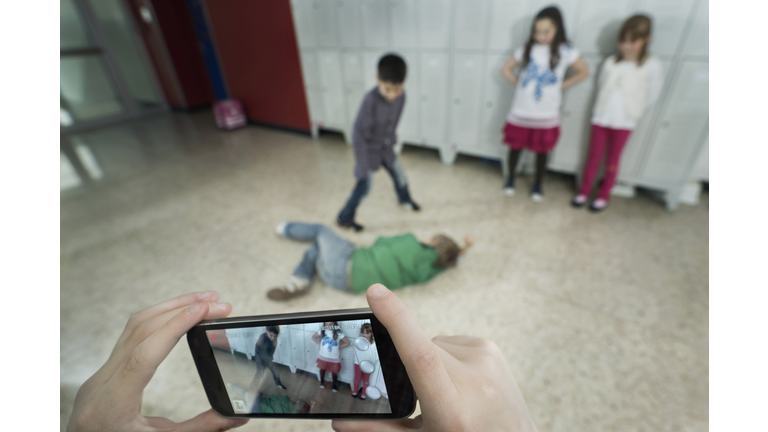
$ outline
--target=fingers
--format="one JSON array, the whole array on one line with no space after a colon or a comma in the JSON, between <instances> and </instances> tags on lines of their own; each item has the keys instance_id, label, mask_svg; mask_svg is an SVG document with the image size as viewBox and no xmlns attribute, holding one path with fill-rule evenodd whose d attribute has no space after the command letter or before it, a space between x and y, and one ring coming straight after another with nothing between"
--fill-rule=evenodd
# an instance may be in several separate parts
<instances>
[{"instance_id":1,"label":"fingers","mask_svg":"<svg viewBox=\"0 0 768 432\"><path fill-rule=\"evenodd\" d=\"M206 291L204 292L192 293L183 295L160 303L150 307L133 315L130 320L139 323L143 322L151 318L162 314L171 311L203 301L214 302L218 300L219 294L215 291Z\"/></svg>"},{"instance_id":2,"label":"fingers","mask_svg":"<svg viewBox=\"0 0 768 432\"><path fill-rule=\"evenodd\" d=\"M333 430L337 432L399 432L414 430L420 428L423 422L420 414L417 418L388 421L371 421L367 420L361 421L353 421L333 420L331 425Z\"/></svg>"},{"instance_id":3,"label":"fingers","mask_svg":"<svg viewBox=\"0 0 768 432\"><path fill-rule=\"evenodd\" d=\"M139 397L148 383L159 365L167 356L178 341L186 332L208 315L211 309L218 308L228 312L231 308L230 304L222 303L197 303L179 312L163 324L145 340L136 346L118 368L117 373L113 379L119 397Z\"/></svg>"},{"instance_id":4,"label":"fingers","mask_svg":"<svg viewBox=\"0 0 768 432\"><path fill-rule=\"evenodd\" d=\"M224 431L247 424L248 419L238 419L221 417L211 409L198 415L194 418L178 424L172 429L175 432L217 432Z\"/></svg>"},{"instance_id":5,"label":"fingers","mask_svg":"<svg viewBox=\"0 0 768 432\"><path fill-rule=\"evenodd\" d=\"M482 338L462 335L448 336L440 335L433 338L432 337L432 341L436 343L448 344L464 346L473 347L480 347L485 345L487 341Z\"/></svg>"},{"instance_id":6,"label":"fingers","mask_svg":"<svg viewBox=\"0 0 768 432\"><path fill-rule=\"evenodd\" d=\"M379 319L389 332L416 391L420 398L423 410L428 404L441 411L447 410L446 404L457 396L457 392L444 365L439 348L434 345L415 320L406 307L398 298L381 284L374 284L367 290L367 300L375 316Z\"/></svg>"}]
</instances>

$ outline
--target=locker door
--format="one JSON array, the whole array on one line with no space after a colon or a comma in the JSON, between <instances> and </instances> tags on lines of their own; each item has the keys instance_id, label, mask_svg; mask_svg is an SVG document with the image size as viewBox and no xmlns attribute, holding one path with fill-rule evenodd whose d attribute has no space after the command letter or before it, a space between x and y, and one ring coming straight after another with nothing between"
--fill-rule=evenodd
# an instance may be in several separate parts
<instances>
[{"instance_id":1,"label":"locker door","mask_svg":"<svg viewBox=\"0 0 768 432\"><path fill-rule=\"evenodd\" d=\"M291 347L292 351L291 356L293 367L304 370L306 369L305 346L304 333L303 329L290 325L291 339Z\"/></svg>"},{"instance_id":2,"label":"locker door","mask_svg":"<svg viewBox=\"0 0 768 432\"><path fill-rule=\"evenodd\" d=\"M530 34L532 24L535 17L538 12L546 7L555 6L559 8L563 18L566 31L566 35L569 41L573 41L578 32L576 25L576 17L577 7L580 0L532 0L528 20L527 18L524 33L524 42ZM575 47L582 49L579 45Z\"/></svg>"},{"instance_id":3,"label":"locker door","mask_svg":"<svg viewBox=\"0 0 768 432\"><path fill-rule=\"evenodd\" d=\"M455 54L453 65L453 100L451 104L450 138L451 144L460 150L467 150L476 152L480 149L479 142L479 127L480 123L483 83L483 58L481 54Z\"/></svg>"},{"instance_id":4,"label":"locker door","mask_svg":"<svg viewBox=\"0 0 768 432\"><path fill-rule=\"evenodd\" d=\"M600 0L583 0L580 9L577 25L578 30L573 38L574 46L586 53L595 54L613 54L616 50L618 33L623 22L629 15L629 0L614 0L610 1Z\"/></svg>"},{"instance_id":5,"label":"locker door","mask_svg":"<svg viewBox=\"0 0 768 432\"><path fill-rule=\"evenodd\" d=\"M485 59L484 83L484 97L482 101L481 145L489 155L496 151L499 158L504 155L505 149L502 143L503 139L502 130L504 126L509 109L510 109L515 87L501 75L501 70L509 55L488 54Z\"/></svg>"},{"instance_id":6,"label":"locker door","mask_svg":"<svg viewBox=\"0 0 768 432\"><path fill-rule=\"evenodd\" d=\"M650 146L641 172L642 180L657 185L669 184L673 185L689 179L683 178L684 172L697 156L696 151L703 138L709 115L709 71L707 62L688 61L681 64L680 69L663 113L655 135Z\"/></svg>"},{"instance_id":7,"label":"locker door","mask_svg":"<svg viewBox=\"0 0 768 432\"><path fill-rule=\"evenodd\" d=\"M447 71L448 65L446 53L422 53L420 57L420 88L421 92L420 105L420 127L423 145L440 146L446 143L446 137L447 93Z\"/></svg>"},{"instance_id":8,"label":"locker door","mask_svg":"<svg viewBox=\"0 0 768 432\"><path fill-rule=\"evenodd\" d=\"M342 86L341 74L340 57L338 53L334 51L318 51L317 53L319 60L319 73L322 90L322 96L325 118L325 127L336 128L344 128L346 114L345 109L343 85Z\"/></svg>"},{"instance_id":9,"label":"locker door","mask_svg":"<svg viewBox=\"0 0 768 432\"><path fill-rule=\"evenodd\" d=\"M306 92L309 104L310 118L313 125L317 125L325 122L325 116L323 104L322 90L322 86L320 82L319 73L318 57L315 53L309 52L302 52L301 56L302 62L302 69Z\"/></svg>"},{"instance_id":10,"label":"locker door","mask_svg":"<svg viewBox=\"0 0 768 432\"><path fill-rule=\"evenodd\" d=\"M490 0L456 0L454 19L454 47L459 50L466 49L481 50L485 48L490 6Z\"/></svg>"},{"instance_id":11,"label":"locker door","mask_svg":"<svg viewBox=\"0 0 768 432\"><path fill-rule=\"evenodd\" d=\"M686 23L692 10L693 0L678 0L674 1L662 0L639 0L636 12L642 13L647 15L652 19L653 25L653 37L649 49L652 54L669 56L674 54Z\"/></svg>"},{"instance_id":12,"label":"locker door","mask_svg":"<svg viewBox=\"0 0 768 432\"><path fill-rule=\"evenodd\" d=\"M708 181L709 177L709 141L708 136L704 143L703 149L695 166L691 176L692 180Z\"/></svg>"},{"instance_id":13,"label":"locker door","mask_svg":"<svg viewBox=\"0 0 768 432\"><path fill-rule=\"evenodd\" d=\"M291 340L291 335L290 331L282 331L278 334L277 345L273 359L274 362L291 367L293 362L292 359L292 352L293 352Z\"/></svg>"},{"instance_id":14,"label":"locker door","mask_svg":"<svg viewBox=\"0 0 768 432\"><path fill-rule=\"evenodd\" d=\"M419 0L419 36L421 48L432 49L448 49L450 41L450 23L452 0Z\"/></svg>"},{"instance_id":15,"label":"locker door","mask_svg":"<svg viewBox=\"0 0 768 432\"><path fill-rule=\"evenodd\" d=\"M317 47L336 48L339 44L336 4L336 0L315 0L313 5L315 25L315 29L317 41Z\"/></svg>"},{"instance_id":16,"label":"locker door","mask_svg":"<svg viewBox=\"0 0 768 432\"><path fill-rule=\"evenodd\" d=\"M709 56L709 7L708 0L699 0L700 3L694 20L692 28L687 38L685 46L683 51L683 55L702 56Z\"/></svg>"},{"instance_id":17,"label":"locker door","mask_svg":"<svg viewBox=\"0 0 768 432\"><path fill-rule=\"evenodd\" d=\"M528 0L492 0L491 7L490 30L488 45L488 50L513 50L525 43L529 31L528 8Z\"/></svg>"},{"instance_id":18,"label":"locker door","mask_svg":"<svg viewBox=\"0 0 768 432\"><path fill-rule=\"evenodd\" d=\"M583 156L588 149L590 133L590 122L594 100L596 77L596 72L601 62L599 57L591 56L586 56L582 58L588 66L590 71L590 77L564 92L564 97L562 114L561 133L559 141L552 153L548 165L550 169L571 173L576 173L581 169L584 160Z\"/></svg>"},{"instance_id":19,"label":"locker door","mask_svg":"<svg viewBox=\"0 0 768 432\"><path fill-rule=\"evenodd\" d=\"M363 46L363 42L361 24L361 14L358 0L336 0L337 12L336 14L341 47L359 48Z\"/></svg>"},{"instance_id":20,"label":"locker door","mask_svg":"<svg viewBox=\"0 0 768 432\"><path fill-rule=\"evenodd\" d=\"M315 25L315 20L314 13L316 0L291 0L293 19L299 47L303 49L306 48L313 48L316 46Z\"/></svg>"},{"instance_id":21,"label":"locker door","mask_svg":"<svg viewBox=\"0 0 768 432\"><path fill-rule=\"evenodd\" d=\"M318 331L321 325L319 324L305 324L304 336L305 356L305 362L306 368L303 370L316 374L320 373L316 362L319 351L319 346L312 340L312 336ZM313 330L308 330L308 328L313 328Z\"/></svg>"},{"instance_id":22,"label":"locker door","mask_svg":"<svg viewBox=\"0 0 768 432\"><path fill-rule=\"evenodd\" d=\"M644 113L643 117L639 120L637 126L633 131L625 146L622 154L618 176L618 180L630 183L636 182L641 161L647 141L648 135L653 133L651 121L654 117L664 99L664 93L662 93L659 100L651 109ZM665 84L670 78L669 71L671 66L671 62L661 59L663 77Z\"/></svg>"},{"instance_id":23,"label":"locker door","mask_svg":"<svg viewBox=\"0 0 768 432\"><path fill-rule=\"evenodd\" d=\"M364 86L367 92L368 91L377 85L376 79L377 75L377 69L378 63L381 58L386 52L378 50L366 51L364 54L363 79Z\"/></svg>"},{"instance_id":24,"label":"locker door","mask_svg":"<svg viewBox=\"0 0 768 432\"><path fill-rule=\"evenodd\" d=\"M364 43L366 48L384 48L390 46L389 37L389 2L380 0L363 0L360 4L362 11L362 19Z\"/></svg>"},{"instance_id":25,"label":"locker door","mask_svg":"<svg viewBox=\"0 0 768 432\"><path fill-rule=\"evenodd\" d=\"M398 126L398 140L413 143L420 143L419 112L420 96L419 87L420 66L418 53L414 51L404 51L399 54L403 56L407 66L407 74L404 88L406 99Z\"/></svg>"},{"instance_id":26,"label":"locker door","mask_svg":"<svg viewBox=\"0 0 768 432\"><path fill-rule=\"evenodd\" d=\"M360 53L354 52L342 54L344 78L344 85L346 112L345 122L347 130L351 131L360 105L366 90L363 80L363 57ZM351 133L347 138L351 141Z\"/></svg>"},{"instance_id":27,"label":"locker door","mask_svg":"<svg viewBox=\"0 0 768 432\"><path fill-rule=\"evenodd\" d=\"M390 11L390 23L391 45L397 49L417 49L419 45L418 42L418 24L419 26L418 16L419 12L417 3L410 0L392 0Z\"/></svg>"}]
</instances>

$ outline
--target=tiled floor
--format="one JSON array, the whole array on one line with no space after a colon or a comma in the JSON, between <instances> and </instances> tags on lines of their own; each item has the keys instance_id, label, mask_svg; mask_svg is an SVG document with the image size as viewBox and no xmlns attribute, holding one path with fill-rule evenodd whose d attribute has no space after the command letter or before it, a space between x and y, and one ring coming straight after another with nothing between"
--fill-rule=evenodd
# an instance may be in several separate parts
<instances>
[{"instance_id":1,"label":"tiled floor","mask_svg":"<svg viewBox=\"0 0 768 432\"><path fill-rule=\"evenodd\" d=\"M597 215L569 208L573 180L568 176L548 175L545 185L546 201L532 204L524 194L504 198L499 166L463 156L452 166L441 165L436 151L406 147L401 157L414 197L425 210L413 215L397 207L389 177L382 171L375 176L373 189L357 215L367 228L363 234L341 233L359 245L371 244L377 236L413 232L418 236L440 232L459 238L473 232L478 243L460 264L426 284L397 291L429 334L473 334L497 341L516 376L537 425L543 431L708 431L708 274L709 214L706 194L695 208L683 205L674 214L643 193L633 199L615 198L606 212ZM66 425L77 388L106 360L130 313L182 293L216 288L234 307L233 316L367 306L364 297L340 293L318 282L310 295L289 303L272 303L265 298L266 289L284 280L301 257L304 245L275 237L273 227L284 218L330 224L352 189L353 152L336 135L323 135L318 142L296 133L253 127L226 133L215 131L210 113L164 115L84 135L104 177L92 184L61 192L61 422ZM144 392L143 409L146 414L186 420L209 407L187 347L179 343ZM238 429L245 431L331 430L328 421L261 420ZM523 177L519 181L522 190L530 179Z\"/></svg>"}]
</instances>

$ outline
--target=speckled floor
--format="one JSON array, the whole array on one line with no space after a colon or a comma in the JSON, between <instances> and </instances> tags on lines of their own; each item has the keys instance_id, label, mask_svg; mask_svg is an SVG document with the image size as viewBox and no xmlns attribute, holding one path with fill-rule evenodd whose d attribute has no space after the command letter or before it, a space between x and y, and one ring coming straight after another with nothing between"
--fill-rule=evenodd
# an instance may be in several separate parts
<instances>
[{"instance_id":1,"label":"speckled floor","mask_svg":"<svg viewBox=\"0 0 768 432\"><path fill-rule=\"evenodd\" d=\"M609 210L599 215L569 208L573 178L554 174L545 179L546 201L535 205L522 193L510 198L502 196L499 165L461 156L453 166L441 165L436 151L407 147L400 156L415 198L425 210L415 215L397 207L389 177L382 171L376 175L371 193L357 213L365 233L340 233L360 245L370 244L379 236L413 231L417 236L440 232L459 238L468 232L477 235L477 244L457 268L443 273L429 283L397 291L428 334L467 334L484 336L498 342L516 376L535 421L541 431L708 431L709 343L709 212L706 194L696 207L682 205L674 214L648 195L613 199ZM285 279L302 255L305 245L277 238L272 228L284 218L330 224L353 187L353 153L336 134L328 134L315 141L304 135L254 126L226 133L216 131L210 113L167 114L83 135L105 175L99 182L61 192L61 425L66 426L78 387L105 361L131 313L181 293L215 289L234 306L233 316L366 306L365 297L342 293L316 282L312 294L289 303L272 303L265 298L266 290ZM144 393L144 414L184 421L209 407L187 347L181 342L163 363ZM238 431L302 431L331 430L328 421L256 420ZM521 190L530 179L520 177Z\"/></svg>"}]
</instances>

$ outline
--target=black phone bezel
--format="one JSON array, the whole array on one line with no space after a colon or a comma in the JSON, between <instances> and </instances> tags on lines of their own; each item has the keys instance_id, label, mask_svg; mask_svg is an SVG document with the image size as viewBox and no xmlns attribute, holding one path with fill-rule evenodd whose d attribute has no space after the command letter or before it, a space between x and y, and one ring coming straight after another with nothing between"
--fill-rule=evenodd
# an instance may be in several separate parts
<instances>
[{"instance_id":1,"label":"black phone bezel","mask_svg":"<svg viewBox=\"0 0 768 432\"><path fill-rule=\"evenodd\" d=\"M369 308L362 309L336 310L299 313L236 317L203 321L187 332L187 340L210 405L221 416L235 418L279 418L302 419L348 419L393 420L406 418L414 413L416 405L416 397L406 370L385 327L376 318ZM214 357L213 349L208 340L205 330L233 329L237 328L312 323L327 321L343 321L369 319L375 336L383 376L389 397L392 414L341 413L295 414L235 413Z\"/></svg>"}]
</instances>

